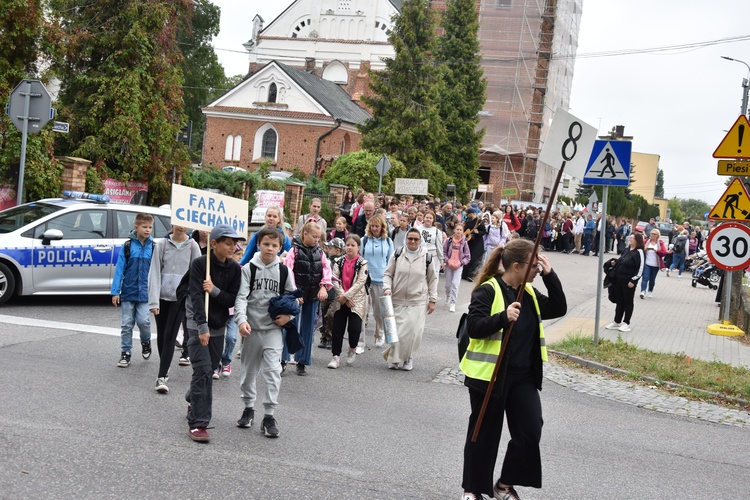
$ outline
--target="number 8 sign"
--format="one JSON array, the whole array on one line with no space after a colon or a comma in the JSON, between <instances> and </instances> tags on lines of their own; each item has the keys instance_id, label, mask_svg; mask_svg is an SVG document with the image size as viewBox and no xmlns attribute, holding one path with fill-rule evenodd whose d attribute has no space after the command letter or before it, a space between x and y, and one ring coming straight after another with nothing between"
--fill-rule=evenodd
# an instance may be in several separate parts
<instances>
[{"instance_id":1,"label":"number 8 sign","mask_svg":"<svg viewBox=\"0 0 750 500\"><path fill-rule=\"evenodd\" d=\"M710 234L706 242L709 259L720 268L726 271L734 271L746 269L750 264L750 228L738 223L725 223L713 230Z\"/></svg>"},{"instance_id":2,"label":"number 8 sign","mask_svg":"<svg viewBox=\"0 0 750 500\"><path fill-rule=\"evenodd\" d=\"M562 109L558 109L555 113L551 127L538 158L539 161L551 166L556 169L560 168L562 161L566 162L565 173L580 179L584 177L585 172L597 133L596 129Z\"/></svg>"}]
</instances>

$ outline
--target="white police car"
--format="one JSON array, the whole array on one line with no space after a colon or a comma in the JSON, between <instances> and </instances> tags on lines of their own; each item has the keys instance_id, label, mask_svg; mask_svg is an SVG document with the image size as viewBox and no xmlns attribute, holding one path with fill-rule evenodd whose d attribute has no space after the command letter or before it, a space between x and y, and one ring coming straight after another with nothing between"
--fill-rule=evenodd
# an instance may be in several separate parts
<instances>
[{"instance_id":1,"label":"white police car","mask_svg":"<svg viewBox=\"0 0 750 500\"><path fill-rule=\"evenodd\" d=\"M151 207L108 203L109 197L67 192L68 198L45 199L0 211L0 304L7 302L13 295L52 294L78 295L89 294L109 294L113 275L119 252L134 226L135 217L140 211L154 215L153 238L165 237L171 227L169 210Z\"/></svg>"}]
</instances>

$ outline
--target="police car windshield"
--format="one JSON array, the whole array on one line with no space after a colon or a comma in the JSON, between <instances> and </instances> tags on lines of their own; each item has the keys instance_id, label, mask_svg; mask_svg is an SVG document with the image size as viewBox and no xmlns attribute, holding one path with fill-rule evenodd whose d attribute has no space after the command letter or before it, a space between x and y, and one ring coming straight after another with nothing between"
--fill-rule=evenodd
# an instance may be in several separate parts
<instances>
[{"instance_id":1,"label":"police car windshield","mask_svg":"<svg viewBox=\"0 0 750 500\"><path fill-rule=\"evenodd\" d=\"M31 203L11 208L0 212L0 233L8 233L16 230L62 209L64 207L43 203Z\"/></svg>"}]
</instances>

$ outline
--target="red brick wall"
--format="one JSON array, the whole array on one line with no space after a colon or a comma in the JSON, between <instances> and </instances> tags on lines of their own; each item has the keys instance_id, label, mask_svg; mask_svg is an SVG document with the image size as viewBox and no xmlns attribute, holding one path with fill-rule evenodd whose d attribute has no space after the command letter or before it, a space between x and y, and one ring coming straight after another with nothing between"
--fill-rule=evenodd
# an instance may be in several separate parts
<instances>
[{"instance_id":1,"label":"red brick wall","mask_svg":"<svg viewBox=\"0 0 750 500\"><path fill-rule=\"evenodd\" d=\"M333 127L333 122L326 126L317 126L302 124L275 123L271 120L267 121L255 121L208 117L204 143L204 164L219 167L231 165L253 170L260 160L252 161L256 131L266 123L272 123L278 134L278 143L276 163L276 169L289 171L297 168L309 174L313 171L315 154L318 138ZM342 140L348 135L345 152L355 151L359 149L360 135L356 132L338 129L321 140L319 156L337 156L341 154ZM239 162L225 160L226 137L230 134L234 136L242 135L242 148Z\"/></svg>"}]
</instances>

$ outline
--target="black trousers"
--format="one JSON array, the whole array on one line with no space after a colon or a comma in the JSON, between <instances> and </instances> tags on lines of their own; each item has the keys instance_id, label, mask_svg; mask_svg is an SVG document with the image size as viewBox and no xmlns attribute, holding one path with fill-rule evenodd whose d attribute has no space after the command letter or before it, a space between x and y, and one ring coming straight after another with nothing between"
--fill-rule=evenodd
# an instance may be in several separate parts
<instances>
[{"instance_id":1,"label":"black trousers","mask_svg":"<svg viewBox=\"0 0 750 500\"><path fill-rule=\"evenodd\" d=\"M184 399L191 405L191 411L187 414L188 423L191 428L198 427L208 427L212 414L212 379L213 371L212 366L218 366L223 350L224 344L225 328L213 330L207 346L201 345L197 329L192 331L188 341L188 349L193 372L190 386ZM220 329L221 335L215 335Z\"/></svg>"},{"instance_id":2,"label":"black trousers","mask_svg":"<svg viewBox=\"0 0 750 500\"><path fill-rule=\"evenodd\" d=\"M175 348L175 343L180 325L185 317L185 307L178 307L178 302L172 301L160 300L159 305L159 314L155 316L157 332L157 345L160 358L158 377L166 377L168 373L174 354Z\"/></svg>"},{"instance_id":3,"label":"black trousers","mask_svg":"<svg viewBox=\"0 0 750 500\"><path fill-rule=\"evenodd\" d=\"M615 322L619 324L622 320L629 325L634 309L634 297L637 286L629 287L628 285L629 281L622 282L618 281L613 285L618 287L619 296L617 296L615 316Z\"/></svg>"},{"instance_id":4,"label":"black trousers","mask_svg":"<svg viewBox=\"0 0 750 500\"><path fill-rule=\"evenodd\" d=\"M332 355L337 356L341 355L343 342L343 336L348 324L348 339L350 348L355 349L358 344L362 328L362 319L346 305L342 304L339 309L335 312L333 319L332 346Z\"/></svg>"},{"instance_id":5,"label":"black trousers","mask_svg":"<svg viewBox=\"0 0 750 500\"><path fill-rule=\"evenodd\" d=\"M573 251L574 243L574 238L573 233L570 232L563 235L562 234L562 238L564 246L564 251L569 252Z\"/></svg>"},{"instance_id":6,"label":"black trousers","mask_svg":"<svg viewBox=\"0 0 750 500\"><path fill-rule=\"evenodd\" d=\"M503 415L507 418L510 438L503 462L499 481L508 485L541 488L542 480L541 458L539 445L543 423L541 404L538 391L534 383L531 373L515 374L509 371L499 396L490 398L476 443L471 442L475 426L484 398L484 392L470 389L471 412L464 451L463 486L464 491L493 496L493 477L503 425Z\"/></svg>"}]
</instances>

